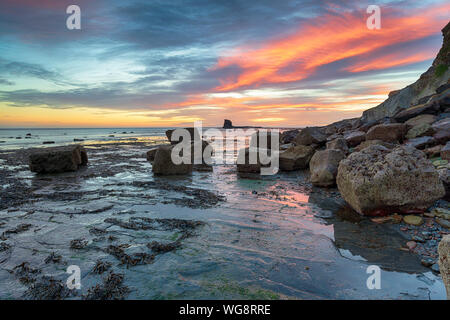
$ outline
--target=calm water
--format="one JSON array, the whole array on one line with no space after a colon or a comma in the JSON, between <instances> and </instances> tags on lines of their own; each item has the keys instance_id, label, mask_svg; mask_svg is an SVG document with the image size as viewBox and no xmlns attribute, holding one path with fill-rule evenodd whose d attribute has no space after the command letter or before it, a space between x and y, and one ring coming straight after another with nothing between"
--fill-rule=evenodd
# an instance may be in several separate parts
<instances>
[{"instance_id":1,"label":"calm water","mask_svg":"<svg viewBox=\"0 0 450 320\"><path fill-rule=\"evenodd\" d=\"M48 129L0 129L0 149L5 150L23 148L47 146L42 143L45 141L54 141L56 145L61 145L74 143L74 139L82 139L84 143L101 142L115 142L123 140L136 139L145 139L162 140L166 139L165 132L168 128L81 128L69 129L52 128Z\"/></svg>"}]
</instances>

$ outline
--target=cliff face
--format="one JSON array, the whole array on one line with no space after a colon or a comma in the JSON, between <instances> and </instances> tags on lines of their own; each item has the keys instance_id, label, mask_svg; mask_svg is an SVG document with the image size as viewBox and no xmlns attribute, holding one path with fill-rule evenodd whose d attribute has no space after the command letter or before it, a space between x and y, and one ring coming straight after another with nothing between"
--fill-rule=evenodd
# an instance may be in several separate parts
<instances>
[{"instance_id":1,"label":"cliff face","mask_svg":"<svg viewBox=\"0 0 450 320\"><path fill-rule=\"evenodd\" d=\"M443 44L431 67L424 73L420 77L416 82L402 89L391 93L388 99L376 107L364 111L361 120L364 122L368 122L378 120L387 117L391 117L401 110L424 102L428 96L432 95L438 87L449 82L450 76L450 22L442 29L443 37Z\"/></svg>"}]
</instances>

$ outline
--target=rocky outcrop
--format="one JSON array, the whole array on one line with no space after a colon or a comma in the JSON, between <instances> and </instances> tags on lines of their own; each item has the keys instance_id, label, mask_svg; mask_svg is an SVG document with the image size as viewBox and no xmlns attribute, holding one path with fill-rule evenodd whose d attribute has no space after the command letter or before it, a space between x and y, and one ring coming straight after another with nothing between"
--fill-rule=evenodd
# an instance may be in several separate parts
<instances>
[{"instance_id":1,"label":"rocky outcrop","mask_svg":"<svg viewBox=\"0 0 450 320\"><path fill-rule=\"evenodd\" d=\"M442 239L439 244L438 250L439 256L439 267L441 276L446 289L447 295L447 299L450 300L450 235L445 235Z\"/></svg>"},{"instance_id":2,"label":"rocky outcrop","mask_svg":"<svg viewBox=\"0 0 450 320\"><path fill-rule=\"evenodd\" d=\"M442 47L437 56L433 62L431 67L424 73L420 77L416 82L402 89L392 93L383 103L373 108L364 111L361 120L364 122L368 122L380 119L387 116L392 117L400 111L423 102L420 100L434 94L439 87L447 83L450 77L450 72L449 68L450 64L450 23L443 28L442 32L444 37Z\"/></svg>"},{"instance_id":3,"label":"rocky outcrop","mask_svg":"<svg viewBox=\"0 0 450 320\"><path fill-rule=\"evenodd\" d=\"M337 186L342 196L354 210L365 215L384 215L390 212L404 212L410 210L425 210L437 200L445 195L444 187L435 168L420 150L410 147L401 146L390 150L382 146L374 145L363 150L352 154L346 159L340 162L337 177Z\"/></svg>"},{"instance_id":4,"label":"rocky outcrop","mask_svg":"<svg viewBox=\"0 0 450 320\"><path fill-rule=\"evenodd\" d=\"M279 167L281 170L288 171L303 169L305 169L308 167L310 160L314 153L314 148L309 146L305 146L299 145L301 146L293 146L284 151L280 153L279 158Z\"/></svg>"},{"instance_id":5,"label":"rocky outcrop","mask_svg":"<svg viewBox=\"0 0 450 320\"><path fill-rule=\"evenodd\" d=\"M232 121L227 119L225 119L224 122L223 129L231 129L233 128Z\"/></svg>"},{"instance_id":6,"label":"rocky outcrop","mask_svg":"<svg viewBox=\"0 0 450 320\"><path fill-rule=\"evenodd\" d=\"M358 145L363 141L366 140L366 133L362 131L353 131L344 134L344 138L346 141L349 147L354 147Z\"/></svg>"},{"instance_id":7,"label":"rocky outcrop","mask_svg":"<svg viewBox=\"0 0 450 320\"><path fill-rule=\"evenodd\" d=\"M29 156L29 167L32 172L41 173L59 173L78 170L80 166L85 166L88 162L88 158L86 150L81 145L72 145L70 146L47 148L36 151Z\"/></svg>"},{"instance_id":8,"label":"rocky outcrop","mask_svg":"<svg viewBox=\"0 0 450 320\"><path fill-rule=\"evenodd\" d=\"M345 154L341 150L333 149L329 149L325 150L316 152L311 159L310 164L311 181L313 185L323 187L329 187L334 186L336 182L336 178L339 162L345 158Z\"/></svg>"},{"instance_id":9,"label":"rocky outcrop","mask_svg":"<svg viewBox=\"0 0 450 320\"><path fill-rule=\"evenodd\" d=\"M174 146L168 145L166 146L160 146L157 151L155 155L154 161L152 166L152 170L155 175L181 175L190 174L192 171L193 164L185 164L183 163L179 164L175 164L172 160L171 154Z\"/></svg>"},{"instance_id":10,"label":"rocky outcrop","mask_svg":"<svg viewBox=\"0 0 450 320\"><path fill-rule=\"evenodd\" d=\"M346 139L342 138L339 138L335 139L326 143L326 148L329 149L336 149L340 150L344 152L344 154L348 154L349 152L349 150Z\"/></svg>"},{"instance_id":11,"label":"rocky outcrop","mask_svg":"<svg viewBox=\"0 0 450 320\"><path fill-rule=\"evenodd\" d=\"M296 136L294 141L296 145L310 145L314 144L319 145L324 144L327 140L327 135L324 133L322 128L316 127L307 127L303 129L302 129L298 135Z\"/></svg>"},{"instance_id":12,"label":"rocky outcrop","mask_svg":"<svg viewBox=\"0 0 450 320\"><path fill-rule=\"evenodd\" d=\"M391 124L383 124L377 125L373 127L367 132L366 136L366 140L381 140L387 142L402 142L406 132L406 125L401 123L393 123Z\"/></svg>"}]
</instances>

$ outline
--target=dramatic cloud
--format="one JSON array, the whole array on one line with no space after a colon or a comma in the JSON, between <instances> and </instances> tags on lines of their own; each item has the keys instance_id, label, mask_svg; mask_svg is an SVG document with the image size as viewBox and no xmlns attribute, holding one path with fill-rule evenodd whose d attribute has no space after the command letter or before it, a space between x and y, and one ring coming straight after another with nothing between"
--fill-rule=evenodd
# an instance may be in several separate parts
<instances>
[{"instance_id":1,"label":"dramatic cloud","mask_svg":"<svg viewBox=\"0 0 450 320\"><path fill-rule=\"evenodd\" d=\"M222 1L203 0L97 1L80 0L75 2L81 7L82 30L66 29L66 7L74 2L67 0L4 0L0 4L0 126L13 126L22 123L43 123L44 116L62 124L78 125L143 126L184 125L191 121L203 119L206 125L220 125L225 117L239 124L299 126L328 122L360 115L362 111L383 101L390 90L398 89L412 82L429 67L441 44L440 30L449 22L450 6L445 0L420 1L381 1L382 25L381 30L368 30L366 25L368 1L269 0L249 1L244 0Z\"/></svg>"}]
</instances>

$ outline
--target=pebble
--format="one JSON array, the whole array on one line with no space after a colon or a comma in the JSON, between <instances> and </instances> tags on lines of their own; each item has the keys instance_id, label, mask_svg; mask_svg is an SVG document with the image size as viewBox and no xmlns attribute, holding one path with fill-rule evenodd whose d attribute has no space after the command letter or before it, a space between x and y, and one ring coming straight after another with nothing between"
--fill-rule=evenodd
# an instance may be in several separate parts
<instances>
[{"instance_id":1,"label":"pebble","mask_svg":"<svg viewBox=\"0 0 450 320\"><path fill-rule=\"evenodd\" d=\"M405 223L416 226L419 226L423 224L423 219L419 216L412 215L408 215L403 218L403 219Z\"/></svg>"},{"instance_id":2,"label":"pebble","mask_svg":"<svg viewBox=\"0 0 450 320\"><path fill-rule=\"evenodd\" d=\"M444 219L438 218L436 218L436 222L440 225L445 228L450 229L450 221Z\"/></svg>"},{"instance_id":3,"label":"pebble","mask_svg":"<svg viewBox=\"0 0 450 320\"><path fill-rule=\"evenodd\" d=\"M435 262L431 259L422 259L421 262L422 265L426 267L431 267Z\"/></svg>"},{"instance_id":4,"label":"pebble","mask_svg":"<svg viewBox=\"0 0 450 320\"><path fill-rule=\"evenodd\" d=\"M431 268L434 272L439 273L440 271L438 263L434 263L431 267Z\"/></svg>"},{"instance_id":5,"label":"pebble","mask_svg":"<svg viewBox=\"0 0 450 320\"><path fill-rule=\"evenodd\" d=\"M417 243L414 241L409 241L406 243L406 247L407 246L409 250L412 250L417 247Z\"/></svg>"}]
</instances>

